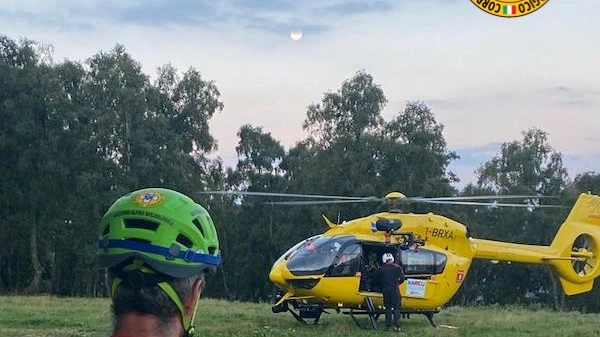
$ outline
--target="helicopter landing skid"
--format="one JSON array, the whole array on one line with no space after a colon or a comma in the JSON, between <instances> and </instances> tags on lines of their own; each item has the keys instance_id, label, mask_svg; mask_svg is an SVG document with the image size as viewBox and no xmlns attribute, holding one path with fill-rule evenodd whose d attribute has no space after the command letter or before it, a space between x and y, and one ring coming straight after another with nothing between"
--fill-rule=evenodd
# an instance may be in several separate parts
<instances>
[{"instance_id":1,"label":"helicopter landing skid","mask_svg":"<svg viewBox=\"0 0 600 337\"><path fill-rule=\"evenodd\" d=\"M353 308L348 312L343 314L348 314L353 320L357 326L363 329L371 329L376 330L378 329L377 324L377 320L380 314L373 314L362 311L358 312L354 312ZM361 315L366 313L369 317L369 323L371 324L364 325L357 319L356 315Z\"/></svg>"},{"instance_id":2,"label":"helicopter landing skid","mask_svg":"<svg viewBox=\"0 0 600 337\"><path fill-rule=\"evenodd\" d=\"M369 309L369 305L367 302L367 310L356 310L352 309L348 312L343 312L351 317L357 326L363 329L370 329L377 330L377 321L382 312L373 309L375 308ZM440 311L410 311L408 312L401 312L402 319L406 319L410 318L410 314L421 314L425 316L433 327L437 328L438 326L434 319L434 315ZM366 325L362 324L356 317L358 315L368 315L370 324Z\"/></svg>"},{"instance_id":3,"label":"helicopter landing skid","mask_svg":"<svg viewBox=\"0 0 600 337\"><path fill-rule=\"evenodd\" d=\"M424 312L423 314L426 316L430 323L433 327L438 327L434 320L434 316L435 312Z\"/></svg>"},{"instance_id":4,"label":"helicopter landing skid","mask_svg":"<svg viewBox=\"0 0 600 337\"><path fill-rule=\"evenodd\" d=\"M365 300L365 304L366 310L355 311L351 307L350 312L344 313L350 315L351 319L352 318L356 325L363 329L370 329L377 330L377 321L380 315L380 313L376 311L371 298L366 296ZM366 314L369 318L370 326L365 326L361 324L355 316L359 314Z\"/></svg>"},{"instance_id":5,"label":"helicopter landing skid","mask_svg":"<svg viewBox=\"0 0 600 337\"><path fill-rule=\"evenodd\" d=\"M328 314L328 312L324 310L323 306L319 304L300 304L294 303L294 307L298 312L288 306L288 310L296 320L304 324L309 324L306 319L313 319L312 324L318 324L321 316L324 313Z\"/></svg>"}]
</instances>

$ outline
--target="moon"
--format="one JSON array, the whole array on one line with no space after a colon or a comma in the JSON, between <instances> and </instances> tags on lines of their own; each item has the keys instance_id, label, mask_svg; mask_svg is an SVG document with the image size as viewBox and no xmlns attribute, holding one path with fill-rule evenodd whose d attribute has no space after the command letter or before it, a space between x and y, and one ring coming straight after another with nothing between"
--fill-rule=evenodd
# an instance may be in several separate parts
<instances>
[{"instance_id":1,"label":"moon","mask_svg":"<svg viewBox=\"0 0 600 337\"><path fill-rule=\"evenodd\" d=\"M302 30L296 29L290 31L290 38L295 41L297 41L301 39L303 35L303 34Z\"/></svg>"}]
</instances>

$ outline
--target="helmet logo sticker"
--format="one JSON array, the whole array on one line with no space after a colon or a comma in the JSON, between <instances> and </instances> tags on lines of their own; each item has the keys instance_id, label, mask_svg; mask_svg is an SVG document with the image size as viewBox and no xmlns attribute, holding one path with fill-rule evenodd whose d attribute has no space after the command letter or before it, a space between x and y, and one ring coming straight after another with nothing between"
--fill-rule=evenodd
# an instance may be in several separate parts
<instances>
[{"instance_id":1,"label":"helmet logo sticker","mask_svg":"<svg viewBox=\"0 0 600 337\"><path fill-rule=\"evenodd\" d=\"M145 207L151 207L156 206L162 203L165 199L163 195L156 191L143 191L133 196L133 203L138 206Z\"/></svg>"}]
</instances>

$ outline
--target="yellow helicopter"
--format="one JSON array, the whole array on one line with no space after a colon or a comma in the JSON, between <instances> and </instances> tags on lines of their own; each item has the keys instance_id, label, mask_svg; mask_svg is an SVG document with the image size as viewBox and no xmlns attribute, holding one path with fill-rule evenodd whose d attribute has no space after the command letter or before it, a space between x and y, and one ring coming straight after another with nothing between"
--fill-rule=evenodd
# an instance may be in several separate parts
<instances>
[{"instance_id":1,"label":"yellow helicopter","mask_svg":"<svg viewBox=\"0 0 600 337\"><path fill-rule=\"evenodd\" d=\"M407 197L397 191L386 195L389 210L337 224L324 217L329 229L323 233L304 240L293 246L277 259L270 272L269 279L281 289L272 310L276 313L289 312L299 321L305 323L311 319L316 324L327 309L350 315L358 326L364 327L355 316L367 314L372 328L377 329L377 318L383 313L383 301L380 287L373 276L383 253L392 253L404 268L406 280L400 287L403 315L424 314L435 327L434 316L457 292L468 273L473 259L482 259L550 265L557 274L565 294L572 295L590 291L595 278L599 276L598 258L600 254L600 195L581 194L549 246L530 245L472 238L465 225L446 217L431 213L424 214L402 213L399 207L405 202L416 202L450 204L505 206L534 208L543 207L563 207L558 205L520 204L496 202L505 198L531 198L527 196L440 197L430 198ZM302 205L349 202L367 202L378 198L344 197L329 197L335 199L311 201L294 201L272 202L273 204ZM306 195L254 192L242 192L247 195L261 195L306 197ZM497 201L490 203L477 200L492 198Z\"/></svg>"}]
</instances>

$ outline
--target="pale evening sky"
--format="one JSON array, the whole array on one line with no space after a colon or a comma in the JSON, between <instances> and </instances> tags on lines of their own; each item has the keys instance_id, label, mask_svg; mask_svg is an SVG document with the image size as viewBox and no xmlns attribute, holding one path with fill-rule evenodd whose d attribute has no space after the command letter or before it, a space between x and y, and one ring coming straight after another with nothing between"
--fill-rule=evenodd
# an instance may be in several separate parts
<instances>
[{"instance_id":1,"label":"pale evening sky","mask_svg":"<svg viewBox=\"0 0 600 337\"><path fill-rule=\"evenodd\" d=\"M549 133L549 143L562 154L570 176L587 171L600 171L600 2L593 0L549 0L544 7L527 16L507 19L486 14L467 0L326 0L322 1L210 0L4 0L0 5L0 33L14 39L24 37L53 45L55 62L67 59L83 61L100 51L109 51L119 42L141 64L145 73L154 77L157 67L169 62L182 72L194 66L205 79L213 80L221 92L225 108L211 120L211 132L219 142L219 154L230 167L235 163L236 134L242 124L261 126L288 149L306 135L301 127L309 104L320 101L325 92L336 90L359 70L368 72L382 88L389 102L383 114L389 121L408 101L421 100L433 109L437 121L445 126L444 135L450 149L462 156L450 166L462 180L460 187L474 179L473 170L499 152L500 143L520 139L523 131L535 126ZM290 30L303 30L303 37L297 41L290 39Z\"/></svg>"}]
</instances>

